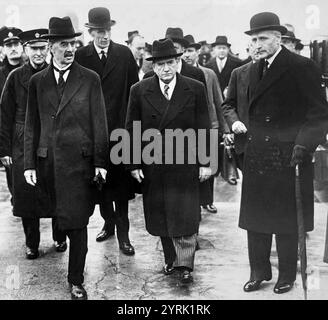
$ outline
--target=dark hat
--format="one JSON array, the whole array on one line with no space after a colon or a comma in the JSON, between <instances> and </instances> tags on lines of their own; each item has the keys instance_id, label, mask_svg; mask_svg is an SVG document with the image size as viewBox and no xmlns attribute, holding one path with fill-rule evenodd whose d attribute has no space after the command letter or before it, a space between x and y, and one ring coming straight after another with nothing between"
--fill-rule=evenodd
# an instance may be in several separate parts
<instances>
[{"instance_id":1,"label":"dark hat","mask_svg":"<svg viewBox=\"0 0 328 320\"><path fill-rule=\"evenodd\" d=\"M283 35L287 32L287 28L284 26L280 25L280 21L278 16L276 14L269 12L262 12L253 16L250 21L250 30L246 31L245 33L249 35L251 35L254 33L266 30L274 30L279 31Z\"/></svg>"},{"instance_id":2,"label":"dark hat","mask_svg":"<svg viewBox=\"0 0 328 320\"><path fill-rule=\"evenodd\" d=\"M301 40L297 38L296 39L294 32L287 30L287 32L281 37L284 39L289 39L295 41L293 42L298 42Z\"/></svg>"},{"instance_id":3,"label":"dark hat","mask_svg":"<svg viewBox=\"0 0 328 320\"><path fill-rule=\"evenodd\" d=\"M25 44L42 41L43 42L47 42L47 39L41 38L41 35L46 34L48 33L48 29L32 29L34 30L30 30L23 32L22 32L18 35L22 42Z\"/></svg>"},{"instance_id":4,"label":"dark hat","mask_svg":"<svg viewBox=\"0 0 328 320\"><path fill-rule=\"evenodd\" d=\"M73 38L81 35L83 33L79 32L76 33L72 24L70 17L66 16L62 18L56 17L51 17L49 21L49 32L50 33L41 35L42 38L49 39L62 39Z\"/></svg>"},{"instance_id":5,"label":"dark hat","mask_svg":"<svg viewBox=\"0 0 328 320\"><path fill-rule=\"evenodd\" d=\"M183 32L181 28L176 28L169 27L166 31L165 38L171 39L172 41L180 44L184 47L186 47L189 45L188 41L184 39L183 34Z\"/></svg>"},{"instance_id":6,"label":"dark hat","mask_svg":"<svg viewBox=\"0 0 328 320\"><path fill-rule=\"evenodd\" d=\"M199 50L201 48L201 44L197 43L195 43L194 38L192 35L188 35L184 36L184 39L188 41L189 45L188 43L187 49L188 47L192 47L196 49L197 50Z\"/></svg>"},{"instance_id":7,"label":"dark hat","mask_svg":"<svg viewBox=\"0 0 328 320\"><path fill-rule=\"evenodd\" d=\"M124 41L128 44L131 43L134 37L134 36L139 35L139 31L137 30L133 30L135 31L129 31L128 34L128 40Z\"/></svg>"},{"instance_id":8,"label":"dark hat","mask_svg":"<svg viewBox=\"0 0 328 320\"><path fill-rule=\"evenodd\" d=\"M152 56L145 59L148 61L155 61L172 58L178 57L182 55L184 53L177 53L176 49L174 47L173 41L170 39L159 39L161 40L156 40L153 42L152 49Z\"/></svg>"},{"instance_id":9,"label":"dark hat","mask_svg":"<svg viewBox=\"0 0 328 320\"><path fill-rule=\"evenodd\" d=\"M88 23L85 24L86 27L91 28L110 29L110 27L116 24L116 20L111 20L110 13L108 9L104 7L95 7L97 8L90 9L88 15Z\"/></svg>"},{"instance_id":10,"label":"dark hat","mask_svg":"<svg viewBox=\"0 0 328 320\"><path fill-rule=\"evenodd\" d=\"M215 42L211 44L213 47L217 45L225 45L229 47L232 45L229 42L228 44L228 40L226 36L217 36Z\"/></svg>"},{"instance_id":11,"label":"dark hat","mask_svg":"<svg viewBox=\"0 0 328 320\"><path fill-rule=\"evenodd\" d=\"M208 44L206 40L201 40L203 41L199 41L199 43L202 47L204 45L208 45Z\"/></svg>"},{"instance_id":12,"label":"dark hat","mask_svg":"<svg viewBox=\"0 0 328 320\"><path fill-rule=\"evenodd\" d=\"M20 41L20 39L18 36L22 31L21 29L13 27L7 27L5 26L0 29L0 45L2 46L11 42Z\"/></svg>"}]
</instances>

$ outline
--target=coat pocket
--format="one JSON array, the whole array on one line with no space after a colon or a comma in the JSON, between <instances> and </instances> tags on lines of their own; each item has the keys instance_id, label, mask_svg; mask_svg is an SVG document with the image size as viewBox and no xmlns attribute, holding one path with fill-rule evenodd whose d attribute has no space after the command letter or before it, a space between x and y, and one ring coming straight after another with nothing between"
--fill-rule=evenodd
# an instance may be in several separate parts
<instances>
[{"instance_id":1,"label":"coat pocket","mask_svg":"<svg viewBox=\"0 0 328 320\"><path fill-rule=\"evenodd\" d=\"M48 154L48 148L40 147L37 150L37 156L41 158L47 158Z\"/></svg>"}]
</instances>

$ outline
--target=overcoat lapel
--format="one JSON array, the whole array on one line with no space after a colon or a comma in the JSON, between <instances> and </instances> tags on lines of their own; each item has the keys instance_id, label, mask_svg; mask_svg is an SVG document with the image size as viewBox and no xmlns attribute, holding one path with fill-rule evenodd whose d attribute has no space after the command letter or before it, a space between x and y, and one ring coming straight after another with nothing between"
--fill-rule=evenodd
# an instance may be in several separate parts
<instances>
[{"instance_id":1,"label":"overcoat lapel","mask_svg":"<svg viewBox=\"0 0 328 320\"><path fill-rule=\"evenodd\" d=\"M103 67L97 52L95 48L93 43L88 46L88 47L86 55L88 60L88 65L91 65L95 67L97 69L95 70L99 75L103 74Z\"/></svg>"},{"instance_id":2,"label":"overcoat lapel","mask_svg":"<svg viewBox=\"0 0 328 320\"><path fill-rule=\"evenodd\" d=\"M43 76L43 80L41 83L41 88L45 94L44 96L46 96L48 100L48 101L54 110L57 111L57 108L59 103L59 99L57 91L57 86L53 70L51 66L49 65L45 70L45 72Z\"/></svg>"},{"instance_id":3,"label":"overcoat lapel","mask_svg":"<svg viewBox=\"0 0 328 320\"><path fill-rule=\"evenodd\" d=\"M274 60L272 64L260 82L258 80L263 67L263 63L258 63L257 70L257 79L254 73L255 69L251 74L251 85L254 90L254 84L255 86L254 94L251 98L250 103L250 108L255 100L259 98L265 92L276 82L280 79L283 74L288 70L288 51L283 46L281 51ZM254 82L254 80L257 81L257 86Z\"/></svg>"},{"instance_id":4,"label":"overcoat lapel","mask_svg":"<svg viewBox=\"0 0 328 320\"><path fill-rule=\"evenodd\" d=\"M26 91L28 90L28 87L29 81L32 75L32 71L30 66L27 62L27 64L25 64L22 70L23 71L21 76L20 79L21 84Z\"/></svg>"},{"instance_id":5,"label":"overcoat lapel","mask_svg":"<svg viewBox=\"0 0 328 320\"><path fill-rule=\"evenodd\" d=\"M191 91L189 86L188 85L181 76L177 73L176 75L177 77L177 81L168 107L163 117L159 127L159 130L161 130L167 126L178 114L184 107L191 97L190 91Z\"/></svg>"},{"instance_id":6,"label":"overcoat lapel","mask_svg":"<svg viewBox=\"0 0 328 320\"><path fill-rule=\"evenodd\" d=\"M81 86L82 84L82 76L79 69L78 64L74 63L72 64L71 70L68 76L63 95L58 108L57 114L59 114L68 103L71 99L76 93Z\"/></svg>"},{"instance_id":7,"label":"overcoat lapel","mask_svg":"<svg viewBox=\"0 0 328 320\"><path fill-rule=\"evenodd\" d=\"M103 79L109 75L115 67L120 57L118 55L115 49L116 44L112 41L111 40L108 50L107 55L107 59L102 78Z\"/></svg>"}]
</instances>

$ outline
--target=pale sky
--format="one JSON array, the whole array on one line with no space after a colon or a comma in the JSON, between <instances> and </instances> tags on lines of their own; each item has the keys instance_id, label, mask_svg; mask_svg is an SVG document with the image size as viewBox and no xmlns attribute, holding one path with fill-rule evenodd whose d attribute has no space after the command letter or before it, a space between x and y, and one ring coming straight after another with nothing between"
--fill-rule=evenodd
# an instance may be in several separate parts
<instances>
[{"instance_id":1,"label":"pale sky","mask_svg":"<svg viewBox=\"0 0 328 320\"><path fill-rule=\"evenodd\" d=\"M17 26L25 30L35 28L47 27L50 16L59 16L70 15L77 29L84 32L85 41L89 40L86 28L84 26L88 19L88 12L92 7L105 6L110 10L112 18L118 22L112 29L112 39L117 42L122 43L127 39L127 31L138 30L145 38L147 42L164 37L167 27L181 27L185 34L192 34L196 41L205 40L212 43L217 35L226 35L232 45L232 50L244 58L248 39L244 32L249 29L249 21L252 15L264 11L271 11L279 15L281 23L289 23L294 25L297 37L301 38L306 43L318 36L328 35L328 0L275 0L271 1L263 0L174 0L113 0L109 1L97 0L14 0L8 1L0 0L1 9L0 16L1 25Z\"/></svg>"}]
</instances>

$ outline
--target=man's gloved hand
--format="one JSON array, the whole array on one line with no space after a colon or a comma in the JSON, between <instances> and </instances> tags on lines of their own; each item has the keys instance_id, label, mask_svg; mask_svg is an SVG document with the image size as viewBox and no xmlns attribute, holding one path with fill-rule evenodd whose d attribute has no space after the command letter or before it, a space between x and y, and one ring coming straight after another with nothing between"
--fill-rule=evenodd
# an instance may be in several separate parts
<instances>
[{"instance_id":1,"label":"man's gloved hand","mask_svg":"<svg viewBox=\"0 0 328 320\"><path fill-rule=\"evenodd\" d=\"M306 148L306 147L299 145L295 145L293 149L292 157L291 162L291 166L295 166L298 165L311 163L312 159L312 155Z\"/></svg>"},{"instance_id":2,"label":"man's gloved hand","mask_svg":"<svg viewBox=\"0 0 328 320\"><path fill-rule=\"evenodd\" d=\"M234 144L234 134L226 133L224 135L223 133L222 139L223 137L224 144L225 146L229 146L233 144Z\"/></svg>"},{"instance_id":3,"label":"man's gloved hand","mask_svg":"<svg viewBox=\"0 0 328 320\"><path fill-rule=\"evenodd\" d=\"M232 125L232 131L236 134L242 134L247 132L247 129L243 122L239 121L235 121Z\"/></svg>"}]
</instances>

